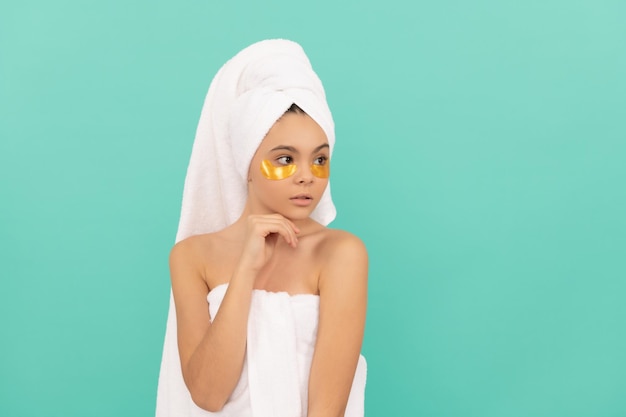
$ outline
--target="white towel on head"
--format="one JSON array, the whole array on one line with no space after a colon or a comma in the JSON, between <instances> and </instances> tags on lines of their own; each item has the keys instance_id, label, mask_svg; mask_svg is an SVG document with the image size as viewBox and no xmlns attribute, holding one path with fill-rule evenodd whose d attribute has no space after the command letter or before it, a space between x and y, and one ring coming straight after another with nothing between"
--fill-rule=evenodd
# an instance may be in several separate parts
<instances>
[{"instance_id":1,"label":"white towel on head","mask_svg":"<svg viewBox=\"0 0 626 417\"><path fill-rule=\"evenodd\" d=\"M322 83L314 72L306 55L298 44L287 40L268 40L256 43L241 51L220 69L211 84L203 106L185 182L180 221L176 241L181 240L192 235L217 231L231 224L240 217L245 204L247 193L247 174L252 157L264 137L275 122L294 102L319 124L326 134L332 152L335 138L333 119L327 104ZM331 198L329 185L311 217L324 225L331 222L336 214Z\"/></svg>"},{"instance_id":2,"label":"white towel on head","mask_svg":"<svg viewBox=\"0 0 626 417\"><path fill-rule=\"evenodd\" d=\"M233 223L242 215L247 196L247 175L251 159L262 140L272 126L293 103L297 104L325 131L332 152L334 141L334 123L326 101L324 89L302 48L296 43L285 40L267 40L249 46L230 60L220 69L209 87L198 126L185 182L180 220L176 242L193 235L218 231ZM194 405L183 380L177 344L177 331L174 301L171 295L157 397L157 416L180 417L207 414ZM336 211L332 202L329 185L311 217L325 226L335 218Z\"/></svg>"}]
</instances>

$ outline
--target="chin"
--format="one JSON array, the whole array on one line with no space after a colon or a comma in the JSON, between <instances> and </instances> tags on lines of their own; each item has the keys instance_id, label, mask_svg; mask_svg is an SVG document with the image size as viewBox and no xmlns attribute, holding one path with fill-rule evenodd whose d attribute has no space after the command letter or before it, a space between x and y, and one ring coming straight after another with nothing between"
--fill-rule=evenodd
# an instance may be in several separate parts
<instances>
[{"instance_id":1,"label":"chin","mask_svg":"<svg viewBox=\"0 0 626 417\"><path fill-rule=\"evenodd\" d=\"M286 218L292 221L304 220L309 219L314 209L298 209L294 210L293 209L289 210L278 211L276 212L280 214Z\"/></svg>"},{"instance_id":2,"label":"chin","mask_svg":"<svg viewBox=\"0 0 626 417\"><path fill-rule=\"evenodd\" d=\"M292 221L296 221L305 220L310 218L311 212L310 212L306 214L283 213L279 213L282 215L286 218Z\"/></svg>"}]
</instances>

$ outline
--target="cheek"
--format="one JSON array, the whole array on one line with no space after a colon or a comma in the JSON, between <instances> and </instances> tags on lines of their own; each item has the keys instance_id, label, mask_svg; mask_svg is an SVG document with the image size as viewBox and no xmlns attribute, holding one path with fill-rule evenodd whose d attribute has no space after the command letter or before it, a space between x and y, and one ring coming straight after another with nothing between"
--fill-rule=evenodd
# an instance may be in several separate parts
<instances>
[{"instance_id":1,"label":"cheek","mask_svg":"<svg viewBox=\"0 0 626 417\"><path fill-rule=\"evenodd\" d=\"M271 164L271 162L267 160L262 160L260 169L262 174L266 179L272 180L280 180L285 179L291 176L296 172L297 168L295 164L277 167Z\"/></svg>"}]
</instances>

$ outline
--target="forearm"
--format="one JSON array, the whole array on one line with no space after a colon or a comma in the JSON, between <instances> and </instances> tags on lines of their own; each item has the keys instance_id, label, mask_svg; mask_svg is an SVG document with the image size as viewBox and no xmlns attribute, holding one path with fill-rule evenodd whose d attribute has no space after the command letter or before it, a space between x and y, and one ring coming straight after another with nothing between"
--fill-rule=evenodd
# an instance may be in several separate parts
<instances>
[{"instance_id":1,"label":"forearm","mask_svg":"<svg viewBox=\"0 0 626 417\"><path fill-rule=\"evenodd\" d=\"M199 407L212 411L216 411L222 408L230 396L237 384L241 375L246 349L247 327L253 284L250 271L237 274L232 278L220 307L218 313L206 330L201 340L187 361L182 364L184 379L194 401Z\"/></svg>"},{"instance_id":2,"label":"forearm","mask_svg":"<svg viewBox=\"0 0 626 417\"><path fill-rule=\"evenodd\" d=\"M353 381L356 368L356 364L350 360L340 363L332 363L332 361L326 364L331 366L323 369L319 366L312 370L309 387L308 406L308 417L343 417L345 412Z\"/></svg>"},{"instance_id":3,"label":"forearm","mask_svg":"<svg viewBox=\"0 0 626 417\"><path fill-rule=\"evenodd\" d=\"M345 407L338 411L335 406L335 408L333 409L324 409L318 408L314 410L308 411L307 417L344 417L345 413Z\"/></svg>"}]
</instances>

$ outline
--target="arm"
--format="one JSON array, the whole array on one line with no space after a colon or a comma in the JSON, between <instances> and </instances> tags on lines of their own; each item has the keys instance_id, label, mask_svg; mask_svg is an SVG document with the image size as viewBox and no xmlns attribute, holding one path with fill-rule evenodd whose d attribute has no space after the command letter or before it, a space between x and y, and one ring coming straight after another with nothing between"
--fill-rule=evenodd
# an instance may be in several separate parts
<instances>
[{"instance_id":1,"label":"arm","mask_svg":"<svg viewBox=\"0 0 626 417\"><path fill-rule=\"evenodd\" d=\"M246 328L253 280L243 274L234 276L217 315L212 324L210 321L207 302L208 287L202 277L199 266L194 264L194 249L188 241L182 241L173 248L170 257L171 280L176 309L178 333L178 345L182 372L185 383L195 404L209 411L217 411L221 409L234 389L241 373L245 354L246 336Z\"/></svg>"},{"instance_id":2,"label":"arm","mask_svg":"<svg viewBox=\"0 0 626 417\"><path fill-rule=\"evenodd\" d=\"M338 417L344 414L357 365L363 337L365 321L367 296L367 253L362 241L351 235L347 235L334 245L328 256L327 264L320 277L320 313L317 340L309 378L308 417Z\"/></svg>"},{"instance_id":3,"label":"arm","mask_svg":"<svg viewBox=\"0 0 626 417\"><path fill-rule=\"evenodd\" d=\"M217 315L210 321L206 299L209 289L203 277L202 251L206 249L191 239L183 241L174 246L170 255L171 280L176 310L178 346L183 378L195 404L208 411L219 411L227 401L240 378L246 351L247 325L254 282L258 273L269 257L279 235L292 245L296 245L296 227L281 215L249 216L242 254L233 274Z\"/></svg>"}]
</instances>

